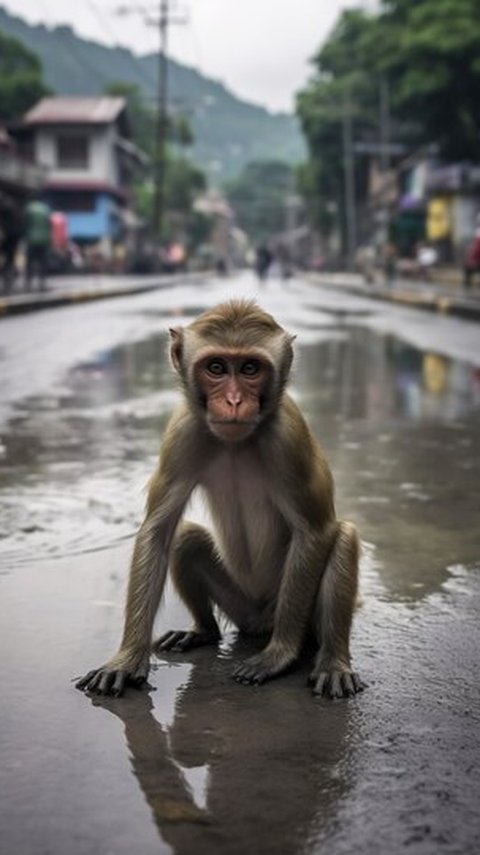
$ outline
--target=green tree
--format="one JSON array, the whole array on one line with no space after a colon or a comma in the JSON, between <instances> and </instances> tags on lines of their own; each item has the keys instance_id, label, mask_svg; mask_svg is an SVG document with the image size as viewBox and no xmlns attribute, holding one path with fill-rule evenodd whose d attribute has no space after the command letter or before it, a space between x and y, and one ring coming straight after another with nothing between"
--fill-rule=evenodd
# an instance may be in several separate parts
<instances>
[{"instance_id":1,"label":"green tree","mask_svg":"<svg viewBox=\"0 0 480 855\"><path fill-rule=\"evenodd\" d=\"M20 117L42 97L50 93L42 80L42 67L36 55L17 40L6 36L0 32L0 119L4 121L14 120Z\"/></svg>"},{"instance_id":2,"label":"green tree","mask_svg":"<svg viewBox=\"0 0 480 855\"><path fill-rule=\"evenodd\" d=\"M377 15L357 10L345 10L332 32L313 60L314 74L309 84L297 97L297 111L308 144L309 160L300 173L300 185L309 205L313 220L324 233L332 224L332 211L337 210L341 225L344 221L342 121L347 110L353 122L355 143L379 144L379 93L381 84L388 84L391 120L391 139L412 151L426 145L433 145L443 159L480 161L480 57L480 5L477 0L384 0ZM365 195L369 161L367 156L355 153L355 178L357 202L361 206Z\"/></svg>"},{"instance_id":3,"label":"green tree","mask_svg":"<svg viewBox=\"0 0 480 855\"><path fill-rule=\"evenodd\" d=\"M127 111L132 134L135 143L146 153L150 156L152 153L155 136L155 119L153 111L145 105L140 87L138 85L120 81L114 81L105 87L104 92L108 95L121 97L125 98L127 105Z\"/></svg>"},{"instance_id":4,"label":"green tree","mask_svg":"<svg viewBox=\"0 0 480 855\"><path fill-rule=\"evenodd\" d=\"M392 81L393 105L401 119L416 122L419 142L436 142L442 157L453 160L480 160L480 103L478 95L480 88L480 5L477 0L385 0L383 12L378 23L384 36L377 62Z\"/></svg>"},{"instance_id":5,"label":"green tree","mask_svg":"<svg viewBox=\"0 0 480 855\"><path fill-rule=\"evenodd\" d=\"M298 172L299 189L306 200L312 220L323 234L328 234L336 223L344 224L343 125L348 114L353 123L356 140L375 140L378 136L378 95L379 79L372 72L372 63L370 57L372 18L360 10L347 10L340 18L330 36L313 60L315 72L310 83L297 97L297 111L307 142L310 160ZM357 198L365 194L368 172L368 162L363 158L355 157L355 181Z\"/></svg>"},{"instance_id":6,"label":"green tree","mask_svg":"<svg viewBox=\"0 0 480 855\"><path fill-rule=\"evenodd\" d=\"M194 212L193 207L195 199L206 187L206 179L204 173L186 158L173 156L169 151L166 162L165 191L165 219L163 228L162 241L166 242L180 235L184 235L190 248L203 240L206 226L201 215ZM154 199L154 186L151 174L136 186L135 190L136 206L141 216L148 220L152 219Z\"/></svg>"},{"instance_id":7,"label":"green tree","mask_svg":"<svg viewBox=\"0 0 480 855\"><path fill-rule=\"evenodd\" d=\"M227 197L236 214L238 224L254 242L259 243L264 241L274 234L283 231L286 222L285 205L288 196L294 188L294 173L292 167L282 161L254 161L246 166L238 178L228 183L225 188Z\"/></svg>"},{"instance_id":8,"label":"green tree","mask_svg":"<svg viewBox=\"0 0 480 855\"><path fill-rule=\"evenodd\" d=\"M186 157L173 155L172 149L174 145L185 148L193 143L193 135L188 121L184 117L174 118L169 117L167 124L168 149L165 164L165 218L162 241L171 240L179 232L186 235L188 244L193 245L202 240L206 226L201 217L193 211L194 198L207 187L204 173L199 169ZM152 174L156 155L156 117L154 111L144 104L140 88L136 85L115 80L104 89L106 94L124 97L127 102L127 107L133 139L138 146L149 155L151 163L147 174L140 177L134 188L137 211L150 222L153 214L154 190Z\"/></svg>"}]
</instances>

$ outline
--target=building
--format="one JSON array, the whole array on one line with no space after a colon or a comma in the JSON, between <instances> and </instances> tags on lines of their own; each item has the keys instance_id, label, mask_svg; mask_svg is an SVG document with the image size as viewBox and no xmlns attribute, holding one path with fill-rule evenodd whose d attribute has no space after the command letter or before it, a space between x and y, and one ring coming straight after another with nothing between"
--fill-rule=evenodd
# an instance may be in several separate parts
<instances>
[{"instance_id":1,"label":"building","mask_svg":"<svg viewBox=\"0 0 480 855\"><path fill-rule=\"evenodd\" d=\"M59 97L45 97L27 112L20 127L15 128L17 140L25 155L47 170L48 175L43 196L53 211L60 211L66 214L70 239L83 247L97 252L105 259L110 259L116 246L126 246L137 224L132 201L132 187L135 174L147 165L147 157L132 143L125 99L120 97Z\"/></svg>"},{"instance_id":2,"label":"building","mask_svg":"<svg viewBox=\"0 0 480 855\"><path fill-rule=\"evenodd\" d=\"M29 196L42 190L44 186L46 178L45 170L33 164L27 162L21 157L17 147L5 128L0 126L0 214L2 209L15 207L20 210Z\"/></svg>"}]
</instances>

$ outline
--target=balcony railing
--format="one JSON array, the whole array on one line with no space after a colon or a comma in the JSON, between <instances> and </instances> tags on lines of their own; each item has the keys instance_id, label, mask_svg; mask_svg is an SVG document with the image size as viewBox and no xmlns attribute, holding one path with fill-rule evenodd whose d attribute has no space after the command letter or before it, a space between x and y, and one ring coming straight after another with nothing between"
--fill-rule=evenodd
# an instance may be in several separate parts
<instances>
[{"instance_id":1,"label":"balcony railing","mask_svg":"<svg viewBox=\"0 0 480 855\"><path fill-rule=\"evenodd\" d=\"M23 161L13 153L8 151L0 151L0 182L4 182L19 188L23 188L27 190L35 190L39 189L44 185L47 175L46 170L42 167Z\"/></svg>"}]
</instances>

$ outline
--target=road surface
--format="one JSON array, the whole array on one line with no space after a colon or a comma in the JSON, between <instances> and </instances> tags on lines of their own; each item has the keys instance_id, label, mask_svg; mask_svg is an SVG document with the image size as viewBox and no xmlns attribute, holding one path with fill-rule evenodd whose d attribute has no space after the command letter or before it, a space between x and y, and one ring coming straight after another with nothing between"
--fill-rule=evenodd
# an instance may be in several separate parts
<instances>
[{"instance_id":1,"label":"road surface","mask_svg":"<svg viewBox=\"0 0 480 855\"><path fill-rule=\"evenodd\" d=\"M365 854L403 853L473 855L480 847L479 657L480 637L479 445L480 363L478 324L349 296L299 279L266 282L261 288L247 275L164 288L158 292L4 318L0 326L0 636L1 717L0 818L2 850L8 855L125 855L130 852L223 855ZM166 329L229 296L254 296L298 337L292 390L329 455L336 479L338 515L356 521L363 539L362 602L356 615L352 643L354 664L369 687L352 701L314 700L306 685L308 665L259 688L240 686L230 676L235 662L249 651L228 627L221 646L155 662L151 678L153 692L128 693L123 700L91 700L74 689L71 679L105 660L118 646L132 537L142 516L145 484L155 464L162 430L178 395L166 355ZM157 620L157 630L185 627L186 614L170 590Z\"/></svg>"}]
</instances>

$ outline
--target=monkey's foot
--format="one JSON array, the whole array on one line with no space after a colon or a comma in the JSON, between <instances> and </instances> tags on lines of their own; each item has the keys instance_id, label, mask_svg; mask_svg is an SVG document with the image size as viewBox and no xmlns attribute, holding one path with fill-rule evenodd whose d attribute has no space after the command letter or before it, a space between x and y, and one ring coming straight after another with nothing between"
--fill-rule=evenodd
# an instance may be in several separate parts
<instances>
[{"instance_id":1,"label":"monkey's foot","mask_svg":"<svg viewBox=\"0 0 480 855\"><path fill-rule=\"evenodd\" d=\"M245 684L261 684L285 671L294 661L295 657L285 652L281 652L266 649L262 652L250 658L235 668L233 674L233 678L238 682Z\"/></svg>"},{"instance_id":2,"label":"monkey's foot","mask_svg":"<svg viewBox=\"0 0 480 855\"><path fill-rule=\"evenodd\" d=\"M154 643L152 650L156 654L162 651L182 652L202 646L208 645L217 644L220 638L220 633L218 628L214 629L198 631L170 631L166 633Z\"/></svg>"},{"instance_id":3,"label":"monkey's foot","mask_svg":"<svg viewBox=\"0 0 480 855\"><path fill-rule=\"evenodd\" d=\"M352 697L357 693L363 691L365 685L356 673L347 668L326 668L323 662L316 666L311 673L308 681L312 688L314 695L325 696L332 699L348 697Z\"/></svg>"},{"instance_id":4,"label":"monkey's foot","mask_svg":"<svg viewBox=\"0 0 480 855\"><path fill-rule=\"evenodd\" d=\"M147 683L149 667L149 654L144 654L129 660L120 653L102 667L90 671L75 683L75 688L88 693L120 697L128 685L140 689Z\"/></svg>"}]
</instances>

